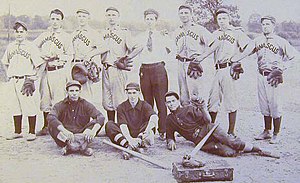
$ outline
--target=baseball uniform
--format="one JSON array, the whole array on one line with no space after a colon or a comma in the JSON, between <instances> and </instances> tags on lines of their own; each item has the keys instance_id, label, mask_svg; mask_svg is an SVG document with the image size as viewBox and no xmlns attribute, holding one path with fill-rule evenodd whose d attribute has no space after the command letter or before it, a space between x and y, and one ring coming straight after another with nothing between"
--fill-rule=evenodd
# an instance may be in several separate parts
<instances>
[{"instance_id":1,"label":"baseball uniform","mask_svg":"<svg viewBox=\"0 0 300 183\"><path fill-rule=\"evenodd\" d=\"M180 95L182 105L188 105L191 95L201 96L205 95L200 92L204 90L200 88L205 86L201 77L196 78L198 79L191 78L187 75L187 71L189 64L192 59L190 59L193 54L201 54L211 41L211 34L208 30L201 26L193 23L185 30L183 26L181 26L177 29L176 29L174 33L175 41L177 47L178 69L178 79Z\"/></svg>"}]
</instances>

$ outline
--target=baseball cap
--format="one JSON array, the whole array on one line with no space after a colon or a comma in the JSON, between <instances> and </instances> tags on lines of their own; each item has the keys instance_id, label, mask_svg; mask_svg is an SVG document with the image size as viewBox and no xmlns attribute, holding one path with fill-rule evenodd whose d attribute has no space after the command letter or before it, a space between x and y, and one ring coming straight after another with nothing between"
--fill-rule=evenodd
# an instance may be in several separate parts
<instances>
[{"instance_id":1,"label":"baseball cap","mask_svg":"<svg viewBox=\"0 0 300 183\"><path fill-rule=\"evenodd\" d=\"M174 91L169 91L165 94L165 98L169 96L173 96L177 99L179 99L179 95Z\"/></svg>"},{"instance_id":2,"label":"baseball cap","mask_svg":"<svg viewBox=\"0 0 300 183\"><path fill-rule=\"evenodd\" d=\"M229 14L229 13L228 9L224 8L221 8L217 10L216 13L216 17L217 15L222 13Z\"/></svg>"},{"instance_id":3,"label":"baseball cap","mask_svg":"<svg viewBox=\"0 0 300 183\"><path fill-rule=\"evenodd\" d=\"M75 12L78 14L79 13L84 13L90 15L89 11L88 11L85 9L79 9Z\"/></svg>"},{"instance_id":4,"label":"baseball cap","mask_svg":"<svg viewBox=\"0 0 300 183\"><path fill-rule=\"evenodd\" d=\"M156 10L152 9L148 9L144 11L144 16L148 15L149 14L155 14L158 19L159 14Z\"/></svg>"},{"instance_id":5,"label":"baseball cap","mask_svg":"<svg viewBox=\"0 0 300 183\"><path fill-rule=\"evenodd\" d=\"M80 90L82 85L78 82L80 81L72 80L70 81L66 84L66 89L67 91L69 87L72 86L78 86Z\"/></svg>"},{"instance_id":6,"label":"baseball cap","mask_svg":"<svg viewBox=\"0 0 300 183\"><path fill-rule=\"evenodd\" d=\"M27 32L27 26L24 22L20 21L16 21L14 25L13 29L16 30L20 27L23 27Z\"/></svg>"},{"instance_id":7,"label":"baseball cap","mask_svg":"<svg viewBox=\"0 0 300 183\"><path fill-rule=\"evenodd\" d=\"M50 17L52 13L53 14L56 14L61 15L63 21L64 17L64 15L61 10L57 9L52 10L50 13Z\"/></svg>"},{"instance_id":8,"label":"baseball cap","mask_svg":"<svg viewBox=\"0 0 300 183\"><path fill-rule=\"evenodd\" d=\"M178 10L185 9L189 9L192 13L192 7L190 5L184 4L182 5L180 5L178 9Z\"/></svg>"},{"instance_id":9,"label":"baseball cap","mask_svg":"<svg viewBox=\"0 0 300 183\"><path fill-rule=\"evenodd\" d=\"M117 8L113 7L109 7L104 11L106 12L110 10L115 11L119 13L119 10Z\"/></svg>"},{"instance_id":10,"label":"baseball cap","mask_svg":"<svg viewBox=\"0 0 300 183\"><path fill-rule=\"evenodd\" d=\"M269 20L274 24L276 23L276 19L272 16L268 15L261 17L261 23L264 19L268 19Z\"/></svg>"},{"instance_id":11,"label":"baseball cap","mask_svg":"<svg viewBox=\"0 0 300 183\"><path fill-rule=\"evenodd\" d=\"M132 82L132 83L127 84L126 88L125 89L125 90L129 90L133 89L139 91L140 91L140 88L139 84L135 83Z\"/></svg>"}]
</instances>

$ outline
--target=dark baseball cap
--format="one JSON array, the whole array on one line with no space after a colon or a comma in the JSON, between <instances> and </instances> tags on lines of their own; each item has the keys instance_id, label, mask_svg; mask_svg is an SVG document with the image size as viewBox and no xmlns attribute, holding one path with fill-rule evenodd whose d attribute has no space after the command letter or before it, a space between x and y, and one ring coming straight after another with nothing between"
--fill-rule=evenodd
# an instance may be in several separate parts
<instances>
[{"instance_id":1,"label":"dark baseball cap","mask_svg":"<svg viewBox=\"0 0 300 183\"><path fill-rule=\"evenodd\" d=\"M127 84L126 88L125 89L125 90L129 90L133 89L139 91L140 91L140 87L139 84L131 82L132 83Z\"/></svg>"},{"instance_id":2,"label":"dark baseball cap","mask_svg":"<svg viewBox=\"0 0 300 183\"><path fill-rule=\"evenodd\" d=\"M113 7L109 7L104 11L106 12L110 10L115 11L119 13L119 10L117 8Z\"/></svg>"},{"instance_id":3,"label":"dark baseball cap","mask_svg":"<svg viewBox=\"0 0 300 183\"><path fill-rule=\"evenodd\" d=\"M152 9L148 9L144 11L144 16L148 15L149 14L155 14L158 19L159 14L156 10Z\"/></svg>"},{"instance_id":4,"label":"dark baseball cap","mask_svg":"<svg viewBox=\"0 0 300 183\"><path fill-rule=\"evenodd\" d=\"M90 15L89 11L88 11L85 9L79 9L75 12L78 14L79 13L84 13Z\"/></svg>"},{"instance_id":5,"label":"dark baseball cap","mask_svg":"<svg viewBox=\"0 0 300 183\"><path fill-rule=\"evenodd\" d=\"M261 17L261 22L265 19L270 20L274 25L276 23L276 19L272 16L268 15Z\"/></svg>"},{"instance_id":6,"label":"dark baseball cap","mask_svg":"<svg viewBox=\"0 0 300 183\"><path fill-rule=\"evenodd\" d=\"M174 96L177 100L179 99L179 95L174 91L169 91L165 94L165 98L170 96Z\"/></svg>"},{"instance_id":7,"label":"dark baseball cap","mask_svg":"<svg viewBox=\"0 0 300 183\"><path fill-rule=\"evenodd\" d=\"M184 4L182 5L180 5L178 9L178 10L185 9L189 9L192 13L192 7L190 5Z\"/></svg>"},{"instance_id":8,"label":"dark baseball cap","mask_svg":"<svg viewBox=\"0 0 300 183\"><path fill-rule=\"evenodd\" d=\"M64 19L64 15L62 11L58 9L55 9L50 12L50 17L52 13L53 14L57 14L61 16L62 20Z\"/></svg>"},{"instance_id":9,"label":"dark baseball cap","mask_svg":"<svg viewBox=\"0 0 300 183\"><path fill-rule=\"evenodd\" d=\"M216 11L216 16L217 16L222 13L228 14L229 16L229 10L225 8L221 8Z\"/></svg>"},{"instance_id":10,"label":"dark baseball cap","mask_svg":"<svg viewBox=\"0 0 300 183\"><path fill-rule=\"evenodd\" d=\"M72 80L70 81L66 84L66 89L67 91L69 87L72 86L78 86L80 90L82 86L79 82L80 81Z\"/></svg>"},{"instance_id":11,"label":"dark baseball cap","mask_svg":"<svg viewBox=\"0 0 300 183\"><path fill-rule=\"evenodd\" d=\"M21 27L25 28L23 29L27 31L27 26L24 22L20 21L16 21L14 25L13 29L16 30L20 27Z\"/></svg>"}]
</instances>

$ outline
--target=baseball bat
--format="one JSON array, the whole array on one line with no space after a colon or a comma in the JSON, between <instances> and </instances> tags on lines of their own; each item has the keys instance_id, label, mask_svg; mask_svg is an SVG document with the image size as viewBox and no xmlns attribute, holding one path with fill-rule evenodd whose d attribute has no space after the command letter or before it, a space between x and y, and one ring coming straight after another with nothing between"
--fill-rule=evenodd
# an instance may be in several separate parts
<instances>
[{"instance_id":1,"label":"baseball bat","mask_svg":"<svg viewBox=\"0 0 300 183\"><path fill-rule=\"evenodd\" d=\"M194 157L198 151L202 148L205 143L214 131L219 125L219 123L218 123L213 126L213 127L204 137L196 146L189 155L190 157Z\"/></svg>"},{"instance_id":2,"label":"baseball bat","mask_svg":"<svg viewBox=\"0 0 300 183\"><path fill-rule=\"evenodd\" d=\"M168 167L163 164L162 163L147 156L142 154L126 148L120 146L112 143L104 139L103 142L104 143L108 145L118 149L126 152L134 156L150 163L155 165L159 167L167 170L171 170L171 167Z\"/></svg>"}]
</instances>

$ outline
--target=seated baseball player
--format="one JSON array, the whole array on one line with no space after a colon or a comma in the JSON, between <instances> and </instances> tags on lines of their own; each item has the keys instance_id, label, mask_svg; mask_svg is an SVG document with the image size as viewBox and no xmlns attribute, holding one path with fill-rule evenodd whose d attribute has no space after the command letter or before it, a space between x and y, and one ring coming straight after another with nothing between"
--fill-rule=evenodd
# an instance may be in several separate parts
<instances>
[{"instance_id":1,"label":"seated baseball player","mask_svg":"<svg viewBox=\"0 0 300 183\"><path fill-rule=\"evenodd\" d=\"M129 83L125 89L128 99L117 107L117 124L110 120L106 125L105 130L107 135L113 143L121 146L126 148L130 148L139 152L139 148L154 144L154 134L157 129L158 125L158 117L152 108L151 105L144 101L140 100L140 88L139 84L135 83ZM127 160L129 159L129 154L123 151L122 157Z\"/></svg>"},{"instance_id":2,"label":"seated baseball player","mask_svg":"<svg viewBox=\"0 0 300 183\"><path fill-rule=\"evenodd\" d=\"M210 130L215 125L211 122L211 118L205 106L206 105L203 99L194 96L190 99L192 104L184 107L180 106L180 102L179 95L176 93L171 91L165 94L166 104L171 113L167 117L167 121L166 125L167 148L172 151L176 149L176 146L174 133L176 131L186 139L195 143L198 144L202 139ZM204 145L201 150L214 154L226 157L230 157L235 156L240 152L257 152L261 151L258 147L254 147L253 145L245 143L238 138L232 138L228 137L226 133L218 126L208 139Z\"/></svg>"},{"instance_id":3,"label":"seated baseball player","mask_svg":"<svg viewBox=\"0 0 300 183\"><path fill-rule=\"evenodd\" d=\"M72 80L66 84L67 97L63 100L54 105L47 118L49 122L49 132L51 136L59 147L62 147L62 151L63 155L65 155L78 152L84 155L89 156L93 155L93 150L89 146L97 134L100 130L104 123L104 117L102 113L95 108L95 106L88 102L84 99L79 97L81 90L81 85L78 81ZM94 118L91 120L89 119Z\"/></svg>"}]
</instances>

